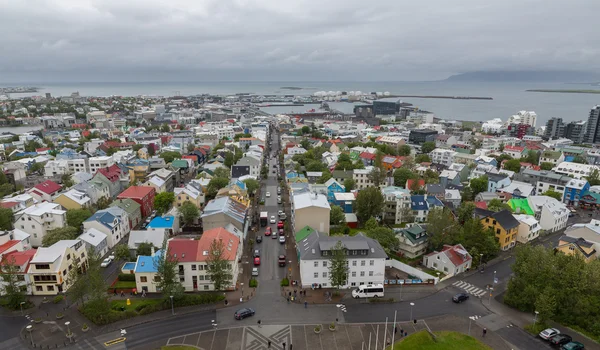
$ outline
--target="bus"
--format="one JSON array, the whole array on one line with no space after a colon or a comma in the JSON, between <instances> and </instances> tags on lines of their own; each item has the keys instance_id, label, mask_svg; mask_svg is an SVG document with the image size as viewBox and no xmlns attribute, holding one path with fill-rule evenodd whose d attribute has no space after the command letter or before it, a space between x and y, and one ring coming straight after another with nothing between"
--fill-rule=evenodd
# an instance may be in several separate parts
<instances>
[{"instance_id":1,"label":"bus","mask_svg":"<svg viewBox=\"0 0 600 350\"><path fill-rule=\"evenodd\" d=\"M364 298L383 297L384 295L384 288L382 284L378 284L376 285L361 285L356 289L352 291L352 294L353 298Z\"/></svg>"},{"instance_id":2,"label":"bus","mask_svg":"<svg viewBox=\"0 0 600 350\"><path fill-rule=\"evenodd\" d=\"M260 215L260 223L261 227L263 227L267 226L268 222L268 212L261 212Z\"/></svg>"}]
</instances>

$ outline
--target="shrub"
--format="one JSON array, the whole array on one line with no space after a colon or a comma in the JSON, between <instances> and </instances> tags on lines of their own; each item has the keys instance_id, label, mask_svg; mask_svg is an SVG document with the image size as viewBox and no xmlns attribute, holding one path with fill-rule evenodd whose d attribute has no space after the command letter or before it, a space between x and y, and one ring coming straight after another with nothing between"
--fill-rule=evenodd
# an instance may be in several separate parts
<instances>
[{"instance_id":1,"label":"shrub","mask_svg":"<svg viewBox=\"0 0 600 350\"><path fill-rule=\"evenodd\" d=\"M254 278L249 281L249 287L254 288L256 288L258 285L258 281Z\"/></svg>"},{"instance_id":2,"label":"shrub","mask_svg":"<svg viewBox=\"0 0 600 350\"><path fill-rule=\"evenodd\" d=\"M287 278L283 278L281 281L280 286L286 287L289 286L290 282L289 284L289 279Z\"/></svg>"},{"instance_id":3,"label":"shrub","mask_svg":"<svg viewBox=\"0 0 600 350\"><path fill-rule=\"evenodd\" d=\"M119 274L118 276L118 280L121 281L130 281L135 282L135 274Z\"/></svg>"},{"instance_id":4,"label":"shrub","mask_svg":"<svg viewBox=\"0 0 600 350\"><path fill-rule=\"evenodd\" d=\"M54 297L53 302L55 304L57 304L61 302L64 298L64 296L62 295L58 295Z\"/></svg>"},{"instance_id":5,"label":"shrub","mask_svg":"<svg viewBox=\"0 0 600 350\"><path fill-rule=\"evenodd\" d=\"M314 330L317 332L320 332L321 330L321 325L316 325L318 326L315 326Z\"/></svg>"},{"instance_id":6,"label":"shrub","mask_svg":"<svg viewBox=\"0 0 600 350\"><path fill-rule=\"evenodd\" d=\"M88 325L84 323L82 327L82 329L87 329L88 327Z\"/></svg>"}]
</instances>

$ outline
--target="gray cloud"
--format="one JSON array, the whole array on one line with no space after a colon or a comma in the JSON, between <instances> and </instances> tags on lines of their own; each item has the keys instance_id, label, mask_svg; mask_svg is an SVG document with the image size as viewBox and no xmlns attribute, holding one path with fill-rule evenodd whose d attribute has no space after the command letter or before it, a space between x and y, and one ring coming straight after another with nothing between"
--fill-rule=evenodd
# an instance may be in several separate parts
<instances>
[{"instance_id":1,"label":"gray cloud","mask_svg":"<svg viewBox=\"0 0 600 350\"><path fill-rule=\"evenodd\" d=\"M559 69L600 70L600 37L597 33L597 15L600 11L600 0L506 0L498 1L462 0L453 2L445 0L376 0L368 2L355 0L165 0L0 0L0 31L4 34L0 59L0 79L6 81L56 79L87 81L130 79L146 80L167 79L284 80L288 79L391 80L439 79L458 72L491 69Z\"/></svg>"}]
</instances>

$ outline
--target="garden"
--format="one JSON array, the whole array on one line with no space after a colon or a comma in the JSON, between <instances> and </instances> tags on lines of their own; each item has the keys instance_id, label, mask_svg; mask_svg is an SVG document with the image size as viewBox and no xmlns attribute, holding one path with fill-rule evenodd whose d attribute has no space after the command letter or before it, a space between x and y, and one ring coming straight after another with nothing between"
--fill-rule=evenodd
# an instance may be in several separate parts
<instances>
[{"instance_id":1,"label":"garden","mask_svg":"<svg viewBox=\"0 0 600 350\"><path fill-rule=\"evenodd\" d=\"M421 331L409 336L394 344L393 350L406 350L410 349L429 350L491 350L491 348L472 337L462 333L445 331L439 332L435 332L435 339L428 331ZM391 350L391 348L386 349Z\"/></svg>"}]
</instances>

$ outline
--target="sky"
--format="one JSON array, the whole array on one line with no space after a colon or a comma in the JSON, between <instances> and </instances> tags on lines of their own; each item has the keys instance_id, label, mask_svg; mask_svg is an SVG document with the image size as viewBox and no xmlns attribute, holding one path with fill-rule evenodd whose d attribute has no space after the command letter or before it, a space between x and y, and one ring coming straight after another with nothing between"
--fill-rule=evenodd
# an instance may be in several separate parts
<instances>
[{"instance_id":1,"label":"sky","mask_svg":"<svg viewBox=\"0 0 600 350\"><path fill-rule=\"evenodd\" d=\"M575 70L600 71L600 39L597 16L600 11L600 0L370 0L6 0L0 0L0 31L2 35L2 52L0 56L0 81L20 82L73 81L77 82L118 81L385 81L438 80L458 73L483 70Z\"/></svg>"}]
</instances>

